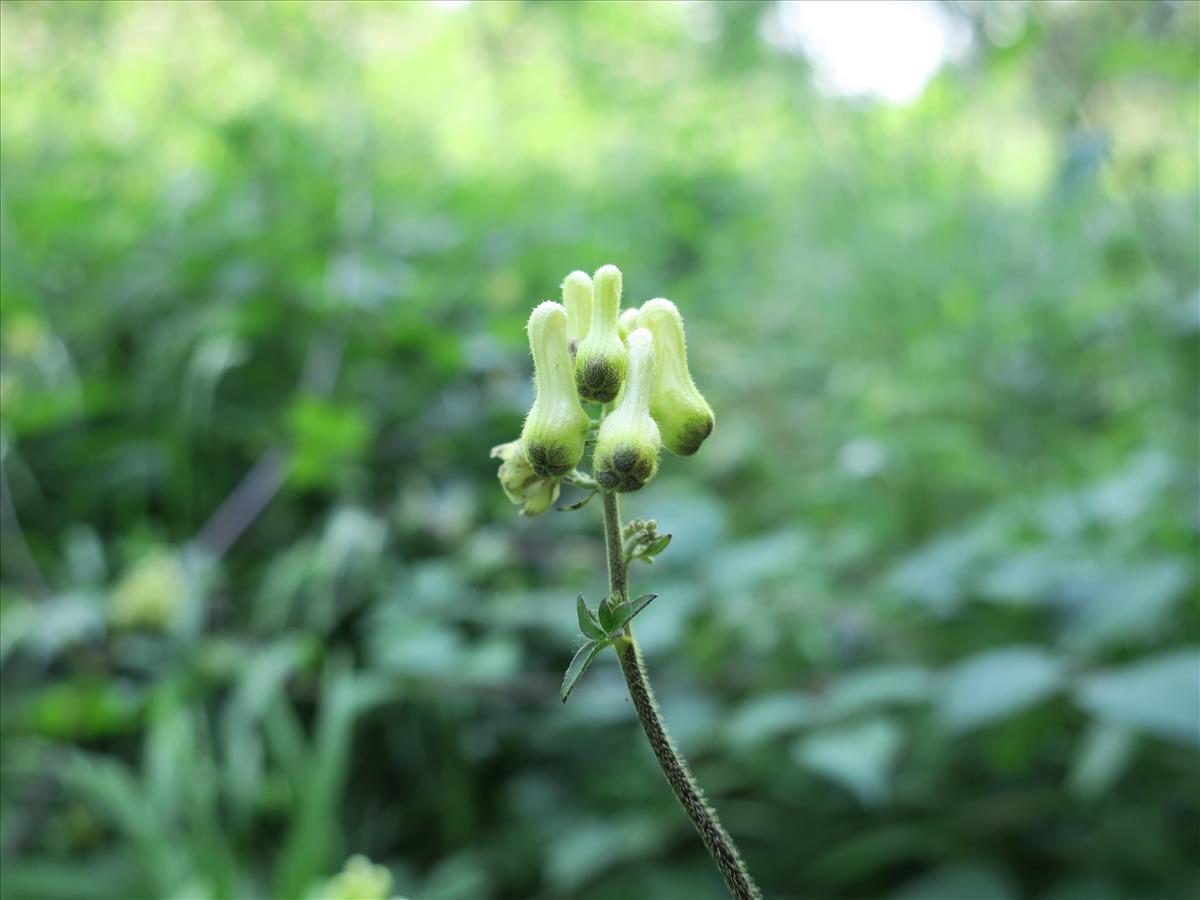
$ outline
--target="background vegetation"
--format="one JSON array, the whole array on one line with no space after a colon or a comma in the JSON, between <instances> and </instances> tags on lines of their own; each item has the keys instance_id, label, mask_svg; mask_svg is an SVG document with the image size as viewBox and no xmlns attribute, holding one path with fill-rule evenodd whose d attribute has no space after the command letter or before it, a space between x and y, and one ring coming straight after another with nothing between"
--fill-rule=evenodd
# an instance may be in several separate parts
<instances>
[{"instance_id":1,"label":"background vegetation","mask_svg":"<svg viewBox=\"0 0 1200 900\"><path fill-rule=\"evenodd\" d=\"M1194 3L942 4L971 45L906 106L820 92L803 53L780 36L787 6L702 4L4 4L0 10L3 541L0 892L6 898L311 897L357 852L390 869L395 892L416 898L719 898L723 887L647 751L613 660L596 665L564 708L556 689L575 642L574 594L603 595L599 508L519 520L499 489L489 447L515 437L531 396L522 322L571 269L621 265L629 301L670 296L687 316L694 374L718 415L716 434L693 460L667 459L654 486L625 505L676 536L658 565L634 569L634 588L661 594L638 628L667 718L768 896L1071 900L1195 897L1200 887L1198 495L1198 5Z\"/></svg>"}]
</instances>

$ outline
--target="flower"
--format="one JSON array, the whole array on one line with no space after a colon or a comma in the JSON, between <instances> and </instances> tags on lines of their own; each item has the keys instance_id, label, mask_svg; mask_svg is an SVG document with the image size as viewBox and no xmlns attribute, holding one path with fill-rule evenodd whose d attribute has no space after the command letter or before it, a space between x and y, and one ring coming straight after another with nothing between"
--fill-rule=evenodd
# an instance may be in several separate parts
<instances>
[{"instance_id":1,"label":"flower","mask_svg":"<svg viewBox=\"0 0 1200 900\"><path fill-rule=\"evenodd\" d=\"M188 585L178 557L166 548L152 550L136 562L122 577L112 592L109 619L114 628L166 632L184 611L188 601Z\"/></svg>"},{"instance_id":2,"label":"flower","mask_svg":"<svg viewBox=\"0 0 1200 900\"><path fill-rule=\"evenodd\" d=\"M662 298L648 301L641 307L638 320L641 327L652 333L657 366L654 386L650 401L650 412L660 427L663 443L674 454L685 456L694 454L713 430L715 418L711 408L694 384L688 368L683 322L676 305Z\"/></svg>"},{"instance_id":3,"label":"flower","mask_svg":"<svg viewBox=\"0 0 1200 900\"><path fill-rule=\"evenodd\" d=\"M622 340L627 340L629 334L638 327L638 319L639 311L635 308L629 308L622 311L618 319L618 331Z\"/></svg>"},{"instance_id":4,"label":"flower","mask_svg":"<svg viewBox=\"0 0 1200 900\"><path fill-rule=\"evenodd\" d=\"M542 476L562 476L572 471L582 458L590 425L589 418L580 405L571 372L571 361L567 341L567 315L563 305L547 300L534 309L527 328L534 365L535 400L524 424L521 439L527 459L534 472Z\"/></svg>"},{"instance_id":5,"label":"flower","mask_svg":"<svg viewBox=\"0 0 1200 900\"><path fill-rule=\"evenodd\" d=\"M627 351L618 331L618 316L622 286L621 272L616 266L606 265L597 271L593 280L594 291L591 323L586 336L578 346L575 362L575 378L579 396L586 400L602 403L607 403L615 399L623 383L628 365Z\"/></svg>"},{"instance_id":6,"label":"flower","mask_svg":"<svg viewBox=\"0 0 1200 900\"><path fill-rule=\"evenodd\" d=\"M604 489L625 492L638 490L654 477L658 466L658 451L662 444L658 426L648 411L654 380L654 349L652 334L642 327L629 334L629 376L617 406L604 420L599 430L593 461L595 479Z\"/></svg>"},{"instance_id":7,"label":"flower","mask_svg":"<svg viewBox=\"0 0 1200 900\"><path fill-rule=\"evenodd\" d=\"M533 470L528 461L520 439L491 448L490 456L501 460L498 475L502 488L510 501L521 506L520 515L533 516L546 512L556 501L560 492L561 478L539 476Z\"/></svg>"},{"instance_id":8,"label":"flower","mask_svg":"<svg viewBox=\"0 0 1200 900\"><path fill-rule=\"evenodd\" d=\"M567 339L573 354L580 343L588 333L592 313L593 293L593 284L591 278L583 271L574 271L565 278L562 284L562 302L567 314Z\"/></svg>"},{"instance_id":9,"label":"flower","mask_svg":"<svg viewBox=\"0 0 1200 900\"><path fill-rule=\"evenodd\" d=\"M347 860L341 872L329 880L321 894L322 900L389 900L393 877L387 868L374 864L363 855L354 855Z\"/></svg>"}]
</instances>

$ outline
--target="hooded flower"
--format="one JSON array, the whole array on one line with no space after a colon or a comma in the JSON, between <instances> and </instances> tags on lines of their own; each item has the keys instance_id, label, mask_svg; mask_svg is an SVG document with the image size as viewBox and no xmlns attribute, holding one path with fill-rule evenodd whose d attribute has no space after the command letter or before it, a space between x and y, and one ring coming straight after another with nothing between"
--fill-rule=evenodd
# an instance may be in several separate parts
<instances>
[{"instance_id":1,"label":"hooded flower","mask_svg":"<svg viewBox=\"0 0 1200 900\"><path fill-rule=\"evenodd\" d=\"M658 454L661 444L659 428L650 414L649 405L654 377L654 348L651 333L642 327L629 334L629 376L616 408L605 418L599 430L593 461L595 479L604 489L625 492L638 490L654 477L658 466Z\"/></svg>"},{"instance_id":2,"label":"hooded flower","mask_svg":"<svg viewBox=\"0 0 1200 900\"><path fill-rule=\"evenodd\" d=\"M575 379L580 398L594 402L607 403L615 399L623 383L628 365L627 350L619 335L618 318L622 286L621 271L614 266L606 265L596 272L593 282L593 298L591 323L586 336L578 346L575 362Z\"/></svg>"},{"instance_id":3,"label":"hooded flower","mask_svg":"<svg viewBox=\"0 0 1200 900\"><path fill-rule=\"evenodd\" d=\"M660 428L664 446L674 454L685 456L694 454L713 429L715 418L711 408L694 384L688 368L683 322L676 305L665 299L655 299L643 304L639 313L638 324L652 333L656 362L656 377L650 401L650 411Z\"/></svg>"},{"instance_id":4,"label":"hooded flower","mask_svg":"<svg viewBox=\"0 0 1200 900\"><path fill-rule=\"evenodd\" d=\"M639 310L635 308L629 308L622 311L618 319L618 332L622 340L627 340L629 334L638 327L638 320Z\"/></svg>"},{"instance_id":5,"label":"hooded flower","mask_svg":"<svg viewBox=\"0 0 1200 900\"><path fill-rule=\"evenodd\" d=\"M582 458L591 421L580 405L576 391L567 339L567 313L560 304L546 300L533 310L527 328L534 365L535 400L524 424L521 440L528 462L534 472L542 477L563 476L572 471Z\"/></svg>"},{"instance_id":6,"label":"hooded flower","mask_svg":"<svg viewBox=\"0 0 1200 900\"><path fill-rule=\"evenodd\" d=\"M576 352L579 344L586 336L589 330L593 303L593 284L591 278L583 271L573 271L562 283L562 302L567 314L567 338L572 354Z\"/></svg>"}]
</instances>

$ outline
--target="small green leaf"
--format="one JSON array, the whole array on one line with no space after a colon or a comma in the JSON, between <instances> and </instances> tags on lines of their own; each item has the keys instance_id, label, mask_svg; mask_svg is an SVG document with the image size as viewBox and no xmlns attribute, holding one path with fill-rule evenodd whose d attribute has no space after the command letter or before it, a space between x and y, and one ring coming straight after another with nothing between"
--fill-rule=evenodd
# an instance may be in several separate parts
<instances>
[{"instance_id":1,"label":"small green leaf","mask_svg":"<svg viewBox=\"0 0 1200 900\"><path fill-rule=\"evenodd\" d=\"M604 640L607 634L600 626L595 616L587 607L582 592L577 596L577 615L579 627L585 637L592 640Z\"/></svg>"},{"instance_id":2,"label":"small green leaf","mask_svg":"<svg viewBox=\"0 0 1200 900\"><path fill-rule=\"evenodd\" d=\"M662 553L667 548L673 536L670 533L659 536L660 537L642 554L647 557L655 557Z\"/></svg>"},{"instance_id":3,"label":"small green leaf","mask_svg":"<svg viewBox=\"0 0 1200 900\"><path fill-rule=\"evenodd\" d=\"M608 641L587 641L577 652L571 662L564 676L560 694L563 703L566 702L575 685L599 653L608 645Z\"/></svg>"},{"instance_id":4,"label":"small green leaf","mask_svg":"<svg viewBox=\"0 0 1200 900\"><path fill-rule=\"evenodd\" d=\"M626 564L635 559L640 559L648 564L653 564L654 558L663 552L671 541L672 534L658 535L654 529L654 522L646 523L642 529L627 537L623 545Z\"/></svg>"},{"instance_id":5,"label":"small green leaf","mask_svg":"<svg viewBox=\"0 0 1200 900\"><path fill-rule=\"evenodd\" d=\"M613 610L612 597L608 596L601 601L598 611L599 615L599 623L604 632L609 633L613 631L612 625L613 621Z\"/></svg>"},{"instance_id":6,"label":"small green leaf","mask_svg":"<svg viewBox=\"0 0 1200 900\"><path fill-rule=\"evenodd\" d=\"M618 633L639 613L643 610L658 596L654 593L648 593L628 602L620 604L614 611L613 625L609 630L610 634Z\"/></svg>"}]
</instances>

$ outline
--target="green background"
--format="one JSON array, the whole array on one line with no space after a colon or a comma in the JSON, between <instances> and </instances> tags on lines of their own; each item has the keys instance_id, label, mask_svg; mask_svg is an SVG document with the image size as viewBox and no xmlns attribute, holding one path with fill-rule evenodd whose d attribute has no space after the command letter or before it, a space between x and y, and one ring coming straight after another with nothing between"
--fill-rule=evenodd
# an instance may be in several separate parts
<instances>
[{"instance_id":1,"label":"green background","mask_svg":"<svg viewBox=\"0 0 1200 900\"><path fill-rule=\"evenodd\" d=\"M0 8L0 287L3 515L0 891L5 898L317 897L352 853L389 867L394 893L415 898L711 898L724 887L650 756L610 654L597 661L564 708L557 684L578 640L573 598L604 596L599 507L521 520L500 491L489 449L516 436L531 396L524 319L574 269L621 266L628 304L666 295L684 312L694 377L717 413L717 430L695 458L666 458L655 482L624 504L675 537L656 565L634 567L633 590L661 595L637 623L666 718L768 897L1081 900L1183 898L1200 892L1200 614L1197 549L1199 65L1197 3L942 4L974 42L907 106L821 92L803 55L766 40L783 12L774 4L3 4Z\"/></svg>"}]
</instances>

